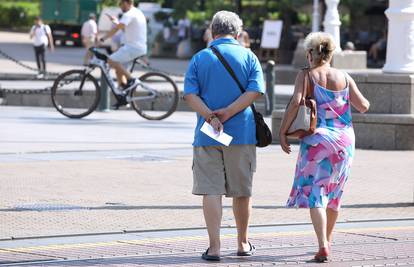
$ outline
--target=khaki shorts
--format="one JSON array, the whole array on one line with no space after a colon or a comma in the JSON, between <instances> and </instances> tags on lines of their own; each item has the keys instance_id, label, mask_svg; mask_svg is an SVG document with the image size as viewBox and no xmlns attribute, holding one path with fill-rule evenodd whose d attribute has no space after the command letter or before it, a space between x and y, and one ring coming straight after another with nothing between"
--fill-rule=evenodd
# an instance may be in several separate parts
<instances>
[{"instance_id":1,"label":"khaki shorts","mask_svg":"<svg viewBox=\"0 0 414 267\"><path fill-rule=\"evenodd\" d=\"M202 146L193 148L193 194L198 195L226 195L226 197L247 197L252 195L252 182L253 174L256 169L256 149L255 145L233 145L228 147L216 146Z\"/></svg>"}]
</instances>

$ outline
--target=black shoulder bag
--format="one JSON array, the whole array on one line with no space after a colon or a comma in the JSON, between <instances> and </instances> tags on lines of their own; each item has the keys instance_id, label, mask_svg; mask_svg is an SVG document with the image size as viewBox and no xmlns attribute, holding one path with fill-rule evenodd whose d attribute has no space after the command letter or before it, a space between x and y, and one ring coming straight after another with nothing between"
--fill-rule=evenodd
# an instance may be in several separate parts
<instances>
[{"instance_id":1,"label":"black shoulder bag","mask_svg":"<svg viewBox=\"0 0 414 267\"><path fill-rule=\"evenodd\" d=\"M259 147L265 147L272 143L272 136L271 132L269 128L265 122L261 113L258 112L255 107L253 103L251 106L254 115L256 127L256 137L257 141L256 146ZM211 48L214 53L218 58L224 66L233 79L234 79L242 93L242 94L246 92L246 91L243 87L235 74L233 70L225 59L222 55L218 50L218 49L213 46Z\"/></svg>"}]
</instances>

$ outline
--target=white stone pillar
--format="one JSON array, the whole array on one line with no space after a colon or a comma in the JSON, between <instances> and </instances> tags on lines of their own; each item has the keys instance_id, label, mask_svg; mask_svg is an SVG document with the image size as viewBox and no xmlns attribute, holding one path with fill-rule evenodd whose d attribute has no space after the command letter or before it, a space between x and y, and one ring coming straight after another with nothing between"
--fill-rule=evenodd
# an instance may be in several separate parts
<instances>
[{"instance_id":1,"label":"white stone pillar","mask_svg":"<svg viewBox=\"0 0 414 267\"><path fill-rule=\"evenodd\" d=\"M319 2L319 0L313 0L313 6L312 23L312 32L318 32L320 28L319 26L320 20Z\"/></svg>"},{"instance_id":2,"label":"white stone pillar","mask_svg":"<svg viewBox=\"0 0 414 267\"><path fill-rule=\"evenodd\" d=\"M325 15L323 24L324 26L324 31L331 34L333 37L335 41L336 46L336 50L334 51L338 52L341 51L340 42L340 26L341 24L338 9L338 5L340 1L341 0L325 0L326 6L327 4L327 9Z\"/></svg>"},{"instance_id":3,"label":"white stone pillar","mask_svg":"<svg viewBox=\"0 0 414 267\"><path fill-rule=\"evenodd\" d=\"M389 0L389 7L385 12L388 19L388 32L387 43L386 62L383 68L383 72L398 73L414 73L414 0Z\"/></svg>"}]
</instances>

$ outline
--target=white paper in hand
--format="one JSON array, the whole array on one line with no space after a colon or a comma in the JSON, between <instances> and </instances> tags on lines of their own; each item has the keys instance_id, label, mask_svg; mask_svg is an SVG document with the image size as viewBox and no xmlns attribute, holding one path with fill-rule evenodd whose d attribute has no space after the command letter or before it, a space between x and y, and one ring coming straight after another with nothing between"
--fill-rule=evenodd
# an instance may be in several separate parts
<instances>
[{"instance_id":1,"label":"white paper in hand","mask_svg":"<svg viewBox=\"0 0 414 267\"><path fill-rule=\"evenodd\" d=\"M201 128L200 130L207 135L217 141L225 145L225 146L229 146L233 138L233 137L223 132L219 133L217 133L211 125L206 122L205 122Z\"/></svg>"}]
</instances>

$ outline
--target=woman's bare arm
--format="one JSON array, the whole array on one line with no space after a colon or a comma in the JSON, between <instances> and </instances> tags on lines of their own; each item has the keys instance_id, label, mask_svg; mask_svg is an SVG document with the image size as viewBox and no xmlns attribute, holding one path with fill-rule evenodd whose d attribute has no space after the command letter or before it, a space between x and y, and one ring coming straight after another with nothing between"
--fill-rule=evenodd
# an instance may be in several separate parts
<instances>
[{"instance_id":1,"label":"woman's bare arm","mask_svg":"<svg viewBox=\"0 0 414 267\"><path fill-rule=\"evenodd\" d=\"M359 111L359 112L363 113L367 112L370 106L370 104L368 100L363 96L352 77L346 73L349 83L350 97L350 101L353 107Z\"/></svg>"},{"instance_id":2,"label":"woman's bare arm","mask_svg":"<svg viewBox=\"0 0 414 267\"><path fill-rule=\"evenodd\" d=\"M288 131L290 126L294 120L298 111L300 103L302 99L304 83L305 75L306 71L302 71L297 75L295 83L295 88L294 93L290 102L283 117L280 128L279 133L280 143L282 150L289 154L291 151L289 143L288 143L286 135Z\"/></svg>"}]
</instances>

